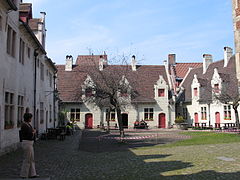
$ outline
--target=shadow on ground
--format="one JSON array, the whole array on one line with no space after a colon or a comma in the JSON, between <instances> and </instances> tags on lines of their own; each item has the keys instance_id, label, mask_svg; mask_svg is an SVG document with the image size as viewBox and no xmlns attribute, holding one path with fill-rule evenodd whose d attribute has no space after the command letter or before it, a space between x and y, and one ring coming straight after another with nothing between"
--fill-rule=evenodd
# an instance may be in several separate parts
<instances>
[{"instance_id":1,"label":"shadow on ground","mask_svg":"<svg viewBox=\"0 0 240 180\"><path fill-rule=\"evenodd\" d=\"M128 147L143 147L156 145L156 143L147 142L139 140L128 142L121 144L114 140L103 142L99 141L98 137L105 134L104 132L96 131L83 131L82 141L79 142L80 132L78 131L72 136L67 137L65 141L49 140L51 141L40 141L35 146L35 151L36 167L39 174L43 177L49 177L53 180L96 180L130 180L153 179L192 179L196 180L207 179L232 179L230 180L239 179L240 172L226 173L221 173L213 171L202 171L198 173L194 173L189 175L177 175L180 170L193 167L192 163L175 160L173 161L164 161L164 159L172 154L149 154L146 149L142 155L138 155L132 152ZM0 178L17 178L19 173L21 164L21 151L19 150L0 157ZM176 171L173 176L163 176L162 174L171 171Z\"/></svg>"}]
</instances>

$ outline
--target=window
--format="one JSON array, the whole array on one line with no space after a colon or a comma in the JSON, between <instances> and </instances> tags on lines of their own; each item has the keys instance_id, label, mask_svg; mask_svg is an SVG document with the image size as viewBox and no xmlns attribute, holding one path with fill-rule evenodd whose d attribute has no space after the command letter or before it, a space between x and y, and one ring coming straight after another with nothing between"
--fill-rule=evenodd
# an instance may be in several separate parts
<instances>
[{"instance_id":1,"label":"window","mask_svg":"<svg viewBox=\"0 0 240 180\"><path fill-rule=\"evenodd\" d=\"M52 75L53 74L49 73L49 84L51 88L52 86Z\"/></svg>"},{"instance_id":2,"label":"window","mask_svg":"<svg viewBox=\"0 0 240 180\"><path fill-rule=\"evenodd\" d=\"M3 24L2 26L3 23L2 20L2 16L0 14L0 30L1 32L3 28Z\"/></svg>"},{"instance_id":3,"label":"window","mask_svg":"<svg viewBox=\"0 0 240 180\"><path fill-rule=\"evenodd\" d=\"M224 120L231 120L231 106L230 105L226 105L225 107L224 105Z\"/></svg>"},{"instance_id":4,"label":"window","mask_svg":"<svg viewBox=\"0 0 240 180\"><path fill-rule=\"evenodd\" d=\"M40 70L40 74L41 80L44 80L44 67L43 63L41 63Z\"/></svg>"},{"instance_id":5,"label":"window","mask_svg":"<svg viewBox=\"0 0 240 180\"><path fill-rule=\"evenodd\" d=\"M31 50L28 46L27 51L28 58L30 58L31 54Z\"/></svg>"},{"instance_id":6,"label":"window","mask_svg":"<svg viewBox=\"0 0 240 180\"><path fill-rule=\"evenodd\" d=\"M219 84L214 84L214 93L219 93Z\"/></svg>"},{"instance_id":7,"label":"window","mask_svg":"<svg viewBox=\"0 0 240 180\"><path fill-rule=\"evenodd\" d=\"M7 129L13 128L14 124L14 115L13 117L14 111L14 94L9 92L5 92L5 122L4 126L6 130Z\"/></svg>"},{"instance_id":8,"label":"window","mask_svg":"<svg viewBox=\"0 0 240 180\"><path fill-rule=\"evenodd\" d=\"M187 108L183 108L183 115L184 119L188 119L188 113Z\"/></svg>"},{"instance_id":9,"label":"window","mask_svg":"<svg viewBox=\"0 0 240 180\"><path fill-rule=\"evenodd\" d=\"M158 97L164 97L165 95L165 89L158 89Z\"/></svg>"},{"instance_id":10,"label":"window","mask_svg":"<svg viewBox=\"0 0 240 180\"><path fill-rule=\"evenodd\" d=\"M198 89L196 88L194 88L194 96L198 96Z\"/></svg>"},{"instance_id":11,"label":"window","mask_svg":"<svg viewBox=\"0 0 240 180\"><path fill-rule=\"evenodd\" d=\"M116 119L116 115L115 110L111 110L110 115L110 121L115 121Z\"/></svg>"},{"instance_id":12,"label":"window","mask_svg":"<svg viewBox=\"0 0 240 180\"><path fill-rule=\"evenodd\" d=\"M207 120L207 116L206 107L201 107L201 119L203 120Z\"/></svg>"},{"instance_id":13,"label":"window","mask_svg":"<svg viewBox=\"0 0 240 180\"><path fill-rule=\"evenodd\" d=\"M93 95L92 88L87 88L85 91L85 96L88 97L92 96Z\"/></svg>"},{"instance_id":14,"label":"window","mask_svg":"<svg viewBox=\"0 0 240 180\"><path fill-rule=\"evenodd\" d=\"M78 108L74 109L76 108L72 108L71 111L70 117L71 119L69 120L74 121L80 121L80 109Z\"/></svg>"},{"instance_id":15,"label":"window","mask_svg":"<svg viewBox=\"0 0 240 180\"><path fill-rule=\"evenodd\" d=\"M7 38L7 53L12 56L15 57L15 46L16 36L16 32L9 26L8 25Z\"/></svg>"},{"instance_id":16,"label":"window","mask_svg":"<svg viewBox=\"0 0 240 180\"><path fill-rule=\"evenodd\" d=\"M47 68L46 73L47 78L49 76L49 72Z\"/></svg>"},{"instance_id":17,"label":"window","mask_svg":"<svg viewBox=\"0 0 240 180\"><path fill-rule=\"evenodd\" d=\"M43 124L44 122L44 103L42 102L40 102L40 124Z\"/></svg>"},{"instance_id":18,"label":"window","mask_svg":"<svg viewBox=\"0 0 240 180\"><path fill-rule=\"evenodd\" d=\"M39 69L40 62L39 58L38 60L37 58L37 66Z\"/></svg>"},{"instance_id":19,"label":"window","mask_svg":"<svg viewBox=\"0 0 240 180\"><path fill-rule=\"evenodd\" d=\"M17 119L17 126L20 127L20 125L21 125L24 112L24 97L19 95L18 98L18 104L17 102L18 107L18 111L17 114L18 112Z\"/></svg>"},{"instance_id":20,"label":"window","mask_svg":"<svg viewBox=\"0 0 240 180\"><path fill-rule=\"evenodd\" d=\"M127 89L121 89L120 96L123 97L128 97L129 93L128 95Z\"/></svg>"},{"instance_id":21,"label":"window","mask_svg":"<svg viewBox=\"0 0 240 180\"><path fill-rule=\"evenodd\" d=\"M19 54L19 62L22 64L24 64L24 59L25 55L24 51L25 53L25 45L24 41L20 38Z\"/></svg>"},{"instance_id":22,"label":"window","mask_svg":"<svg viewBox=\"0 0 240 180\"><path fill-rule=\"evenodd\" d=\"M153 115L154 111L153 108L144 108L144 120L153 120Z\"/></svg>"},{"instance_id":23,"label":"window","mask_svg":"<svg viewBox=\"0 0 240 180\"><path fill-rule=\"evenodd\" d=\"M52 105L50 105L49 108L49 117L51 123L52 121Z\"/></svg>"}]
</instances>

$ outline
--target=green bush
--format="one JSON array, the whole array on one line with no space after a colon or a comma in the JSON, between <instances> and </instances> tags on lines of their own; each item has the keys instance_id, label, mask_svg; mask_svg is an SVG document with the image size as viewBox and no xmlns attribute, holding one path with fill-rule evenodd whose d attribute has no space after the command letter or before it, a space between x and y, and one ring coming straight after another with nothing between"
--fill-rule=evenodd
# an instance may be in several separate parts
<instances>
[{"instance_id":1,"label":"green bush","mask_svg":"<svg viewBox=\"0 0 240 180\"><path fill-rule=\"evenodd\" d=\"M186 120L182 117L184 116L177 116L175 120L175 123L184 123L185 121Z\"/></svg>"}]
</instances>

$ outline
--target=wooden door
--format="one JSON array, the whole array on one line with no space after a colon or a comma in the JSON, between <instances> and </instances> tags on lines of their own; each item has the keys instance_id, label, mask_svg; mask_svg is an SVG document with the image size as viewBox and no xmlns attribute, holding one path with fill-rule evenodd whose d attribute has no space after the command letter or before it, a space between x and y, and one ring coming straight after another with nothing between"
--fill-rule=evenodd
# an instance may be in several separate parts
<instances>
[{"instance_id":1,"label":"wooden door","mask_svg":"<svg viewBox=\"0 0 240 180\"><path fill-rule=\"evenodd\" d=\"M199 123L198 114L199 113L195 113L194 116L194 121L195 123Z\"/></svg>"},{"instance_id":2,"label":"wooden door","mask_svg":"<svg viewBox=\"0 0 240 180\"><path fill-rule=\"evenodd\" d=\"M160 113L159 116L159 128L166 128L166 118L164 113Z\"/></svg>"},{"instance_id":3,"label":"wooden door","mask_svg":"<svg viewBox=\"0 0 240 180\"><path fill-rule=\"evenodd\" d=\"M92 129L93 127L93 119L92 114L86 114L85 117L85 128L88 129Z\"/></svg>"},{"instance_id":4,"label":"wooden door","mask_svg":"<svg viewBox=\"0 0 240 180\"><path fill-rule=\"evenodd\" d=\"M215 114L215 123L220 124L220 114L221 113L217 112Z\"/></svg>"},{"instance_id":5,"label":"wooden door","mask_svg":"<svg viewBox=\"0 0 240 180\"><path fill-rule=\"evenodd\" d=\"M128 114L124 113L123 112L122 117L123 128L128 128Z\"/></svg>"}]
</instances>

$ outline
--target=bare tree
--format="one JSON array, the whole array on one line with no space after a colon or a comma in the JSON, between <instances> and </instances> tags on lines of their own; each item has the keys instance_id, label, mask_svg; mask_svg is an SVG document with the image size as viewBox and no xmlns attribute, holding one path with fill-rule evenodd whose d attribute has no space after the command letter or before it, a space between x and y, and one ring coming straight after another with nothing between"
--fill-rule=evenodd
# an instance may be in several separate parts
<instances>
[{"instance_id":1,"label":"bare tree","mask_svg":"<svg viewBox=\"0 0 240 180\"><path fill-rule=\"evenodd\" d=\"M134 88L136 86L136 82L133 77L133 73L131 66L127 65L127 60L126 56L122 56L121 59L122 62L121 65L109 65L106 63L101 64L97 64L95 61L93 66L89 66L86 70L87 74L87 77L83 86L86 96L83 100L94 104L100 108L106 107L110 108L107 115L108 129L109 131L109 126L110 114L111 110L116 110L117 114L118 123L119 127L120 137L124 138L124 130L122 118L122 112L127 106L127 105L131 104L131 99L139 95Z\"/></svg>"}]
</instances>

